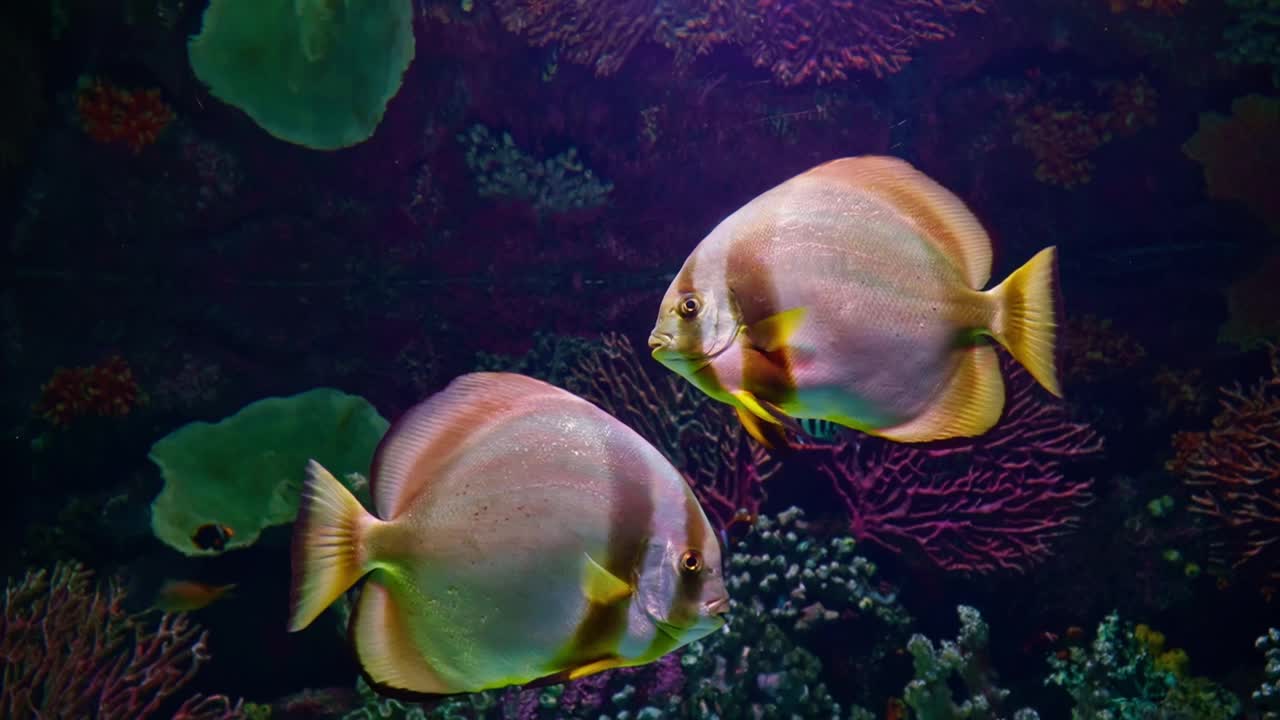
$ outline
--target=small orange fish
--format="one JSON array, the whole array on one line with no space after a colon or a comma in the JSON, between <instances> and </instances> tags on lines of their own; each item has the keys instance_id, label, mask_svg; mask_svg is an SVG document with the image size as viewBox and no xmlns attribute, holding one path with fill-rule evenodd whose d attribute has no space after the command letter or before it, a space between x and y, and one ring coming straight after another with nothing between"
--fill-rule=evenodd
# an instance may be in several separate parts
<instances>
[{"instance_id":1,"label":"small orange fish","mask_svg":"<svg viewBox=\"0 0 1280 720\"><path fill-rule=\"evenodd\" d=\"M169 580L162 585L157 594L156 607L165 612L188 612L204 608L221 598L237 585L231 584L216 586L195 581L177 580Z\"/></svg>"},{"instance_id":2,"label":"small orange fish","mask_svg":"<svg viewBox=\"0 0 1280 720\"><path fill-rule=\"evenodd\" d=\"M198 528L192 536L192 541L199 549L221 551L225 548L226 544L234 535L233 530L228 526L213 523L209 523Z\"/></svg>"}]
</instances>

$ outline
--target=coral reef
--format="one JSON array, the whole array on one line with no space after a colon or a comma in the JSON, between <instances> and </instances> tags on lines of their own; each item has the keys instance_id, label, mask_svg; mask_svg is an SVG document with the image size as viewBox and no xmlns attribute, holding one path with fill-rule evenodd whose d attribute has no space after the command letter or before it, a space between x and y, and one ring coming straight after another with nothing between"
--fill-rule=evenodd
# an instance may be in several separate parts
<instances>
[{"instance_id":1,"label":"coral reef","mask_svg":"<svg viewBox=\"0 0 1280 720\"><path fill-rule=\"evenodd\" d=\"M594 402L624 422L662 451L683 472L715 527L724 528L740 517L753 518L764 501L763 485L780 467L757 443L751 442L729 408L710 399L701 391L674 374L665 372L655 381L625 335L606 333L597 349L582 356L565 387Z\"/></svg>"},{"instance_id":2,"label":"coral reef","mask_svg":"<svg viewBox=\"0 0 1280 720\"><path fill-rule=\"evenodd\" d=\"M1209 197L1240 202L1275 231L1280 228L1280 186L1273 182L1274 170L1280 160L1280 98L1253 94L1235 99L1232 103L1230 116L1209 112L1201 113L1198 131L1183 144L1183 152L1203 167L1206 192Z\"/></svg>"},{"instance_id":3,"label":"coral reef","mask_svg":"<svg viewBox=\"0 0 1280 720\"><path fill-rule=\"evenodd\" d=\"M1280 720L1280 629L1270 628L1267 633L1257 638L1255 647L1264 652L1264 679L1262 684L1252 695L1252 699L1259 709L1263 710L1262 720Z\"/></svg>"},{"instance_id":4,"label":"coral reef","mask_svg":"<svg viewBox=\"0 0 1280 720\"><path fill-rule=\"evenodd\" d=\"M206 634L182 615L163 615L153 627L144 615L129 615L123 608L126 593L113 581L105 589L94 589L91 573L79 565L59 564L51 571L30 571L22 581L6 585L0 628L0 655L4 665L3 684L0 688L0 717L93 717L105 720L144 720L154 714L169 697L185 686L208 659ZM190 698L175 715L188 720L228 720L241 717L239 704L218 696Z\"/></svg>"},{"instance_id":5,"label":"coral reef","mask_svg":"<svg viewBox=\"0 0 1280 720\"><path fill-rule=\"evenodd\" d=\"M1242 350L1252 350L1271 342L1280 341L1280 294L1275 291L1280 281L1280 252L1276 252L1251 267L1249 272L1232 284L1226 291L1229 318L1219 330L1218 339L1222 342L1232 343Z\"/></svg>"},{"instance_id":6,"label":"coral reef","mask_svg":"<svg viewBox=\"0 0 1280 720\"><path fill-rule=\"evenodd\" d=\"M1205 678L1190 676L1189 659L1182 649L1166 649L1164 635L1142 624L1135 626L1122 622L1114 611L1099 624L1094 640L1087 647L1075 645L1049 656L1048 661L1052 671L1045 681L1046 685L1057 686L1069 693L1075 704L1072 713L1073 720L1140 720L1144 718L1168 718L1172 720L1228 720L1240 714L1240 701L1233 694Z\"/></svg>"},{"instance_id":7,"label":"coral reef","mask_svg":"<svg viewBox=\"0 0 1280 720\"><path fill-rule=\"evenodd\" d=\"M1002 707L1009 694L1008 690L997 687L986 655L989 638L989 627L975 608L963 605L956 607L961 627L955 641L945 640L936 648L931 640L921 634L913 635L906 646L913 659L915 676L907 685L903 693L903 702L914 711L917 720L997 720L1002 717ZM1039 715L1028 707L1012 712L1011 720L1039 720ZM957 704L952 693L953 675L970 695Z\"/></svg>"},{"instance_id":8,"label":"coral reef","mask_svg":"<svg viewBox=\"0 0 1280 720\"><path fill-rule=\"evenodd\" d=\"M48 382L42 386L40 399L33 408L36 414L58 427L66 428L78 419L91 416L106 417L120 417L128 415L141 400L138 386L130 366L120 355L113 355L98 365L69 368L57 368Z\"/></svg>"},{"instance_id":9,"label":"coral reef","mask_svg":"<svg viewBox=\"0 0 1280 720\"><path fill-rule=\"evenodd\" d=\"M1248 571L1264 578L1263 591L1273 592L1280 581L1280 346L1270 348L1271 374L1247 389L1237 385L1221 389L1220 410L1208 432L1179 432L1172 438L1176 456L1168 463L1169 469L1182 477L1185 485L1193 490L1190 509L1210 521L1218 539L1212 545L1212 558L1218 565L1236 572Z\"/></svg>"},{"instance_id":10,"label":"coral reef","mask_svg":"<svg viewBox=\"0 0 1280 720\"><path fill-rule=\"evenodd\" d=\"M500 139L494 137L492 131L484 125L475 125L457 137L464 149L466 163L475 181L477 193L482 197L500 197L526 201L539 213L558 213L595 207L606 203L613 185L600 179L578 159L577 149L572 147L560 154L540 161L519 148L509 133L503 133Z\"/></svg>"},{"instance_id":11,"label":"coral reef","mask_svg":"<svg viewBox=\"0 0 1280 720\"><path fill-rule=\"evenodd\" d=\"M842 442L821 470L831 480L848 513L848 526L855 537L874 542L896 553L912 547L941 569L985 574L1000 570L1024 571L1051 555L1053 540L1077 527L1081 509L1092 501L1091 480L1068 479L1064 474L1064 462L1101 453L1103 441L1087 424L1071 421L1063 404L1043 398L1028 373L1005 362L1010 388L1005 415L995 428L979 438L942 446L913 446L860 437Z\"/></svg>"},{"instance_id":12,"label":"coral reef","mask_svg":"<svg viewBox=\"0 0 1280 720\"><path fill-rule=\"evenodd\" d=\"M955 32L947 21L956 14L986 11L988 0L875 0L866 3L849 0L801 0L793 2L741 0L700 0L690 3L667 0L638 0L597 4L586 10L573 0L498 0L497 5L505 26L539 46L558 43L560 55L573 62L592 66L598 76L615 74L638 44L649 40L675 50L678 62L685 63L721 44L739 44L757 67L767 68L779 84L789 86L808 82L829 83L847 79L852 72L868 72L880 78L898 72L911 60L911 52L924 43L951 37Z\"/></svg>"},{"instance_id":13,"label":"coral reef","mask_svg":"<svg viewBox=\"0 0 1280 720\"><path fill-rule=\"evenodd\" d=\"M1226 5L1235 12L1234 22L1226 31L1224 37L1226 47L1219 56L1235 64L1268 66L1272 69L1272 84L1280 88L1280 0L1226 0Z\"/></svg>"},{"instance_id":14,"label":"coral reef","mask_svg":"<svg viewBox=\"0 0 1280 720\"><path fill-rule=\"evenodd\" d=\"M162 100L159 89L129 90L118 87L100 78L82 78L75 105L84 131L97 142L108 144L120 143L128 147L135 155L154 142L175 118L173 110Z\"/></svg>"}]
</instances>

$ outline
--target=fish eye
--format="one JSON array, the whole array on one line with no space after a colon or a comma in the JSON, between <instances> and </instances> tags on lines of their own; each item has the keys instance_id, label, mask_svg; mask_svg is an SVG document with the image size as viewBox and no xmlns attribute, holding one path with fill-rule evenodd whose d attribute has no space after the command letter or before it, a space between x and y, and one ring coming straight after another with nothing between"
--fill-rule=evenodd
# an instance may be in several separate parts
<instances>
[{"instance_id":1,"label":"fish eye","mask_svg":"<svg viewBox=\"0 0 1280 720\"><path fill-rule=\"evenodd\" d=\"M686 295L680 302L677 308L678 313L683 317L688 319L696 316L700 310L701 306L700 302L696 296L692 295Z\"/></svg>"},{"instance_id":2,"label":"fish eye","mask_svg":"<svg viewBox=\"0 0 1280 720\"><path fill-rule=\"evenodd\" d=\"M686 573L695 573L701 571L704 565L702 554L695 550L686 550L682 555L679 562L679 566L680 570Z\"/></svg>"}]
</instances>

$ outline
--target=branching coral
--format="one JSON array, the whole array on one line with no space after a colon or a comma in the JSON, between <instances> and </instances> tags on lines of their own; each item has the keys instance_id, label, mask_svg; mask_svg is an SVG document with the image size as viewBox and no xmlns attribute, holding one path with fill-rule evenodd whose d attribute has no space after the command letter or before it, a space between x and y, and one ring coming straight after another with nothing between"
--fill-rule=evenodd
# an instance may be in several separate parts
<instances>
[{"instance_id":1,"label":"branching coral","mask_svg":"<svg viewBox=\"0 0 1280 720\"><path fill-rule=\"evenodd\" d=\"M187 684L208 658L205 634L183 615L163 615L154 627L143 616L127 614L123 608L125 592L113 582L104 590L93 588L91 573L77 565L57 565L52 572L32 571L20 582L7 585L0 625L0 657L4 668L0 696L0 717L95 717L104 720L143 720L155 713L168 698ZM195 698L185 703L177 716L188 719L240 717L239 706L219 697Z\"/></svg>"},{"instance_id":2,"label":"branching coral","mask_svg":"<svg viewBox=\"0 0 1280 720\"><path fill-rule=\"evenodd\" d=\"M825 83L846 79L850 73L869 72L880 78L897 72L911 60L911 52L923 43L952 36L954 31L948 21L955 14L985 11L988 0L698 0L692 3L673 0L637 0L585 3L575 0L496 0L506 28L529 37L535 45L560 44L562 57L593 67L598 76L615 73L637 45L652 40L676 51L677 57L685 61L723 43L741 45L758 67L768 68L780 84Z\"/></svg>"},{"instance_id":3,"label":"branching coral","mask_svg":"<svg viewBox=\"0 0 1280 720\"><path fill-rule=\"evenodd\" d=\"M1203 166L1206 191L1210 197L1240 201L1274 230L1280 230L1280 183L1275 182L1275 169L1280 163L1280 98L1249 95L1233 100L1231 117L1209 112L1200 114L1199 130L1183 146L1184 154Z\"/></svg>"},{"instance_id":4,"label":"branching coral","mask_svg":"<svg viewBox=\"0 0 1280 720\"><path fill-rule=\"evenodd\" d=\"M1208 432L1186 432L1175 435L1173 441L1176 454L1169 466L1193 491L1191 510L1204 516L1212 522L1219 536L1212 546L1214 562L1237 571L1248 569L1256 570L1273 584L1280 581L1280 348L1271 347L1271 376L1246 389L1238 385L1221 390L1221 409Z\"/></svg>"},{"instance_id":5,"label":"branching coral","mask_svg":"<svg viewBox=\"0 0 1280 720\"><path fill-rule=\"evenodd\" d=\"M597 404L636 430L665 454L684 473L714 525L725 528L741 511L753 517L763 501L763 482L780 468L761 447L749 440L727 407L715 402L683 379L667 372L655 381L625 335L607 334L598 349L583 356L566 387Z\"/></svg>"},{"instance_id":6,"label":"branching coral","mask_svg":"<svg viewBox=\"0 0 1280 720\"><path fill-rule=\"evenodd\" d=\"M1079 521L1081 509L1092 501L1091 481L1070 479L1063 475L1063 463L1069 459L1088 457L1102 451L1102 440L1087 424L1072 422L1061 404L1043 399L1025 371L1012 370L1005 418L987 434L964 443L938 447L904 445L868 438L845 442L835 453L834 462L822 468L847 507L850 530L856 538L873 541L895 552L914 547L940 568L964 572L985 573L1001 570L1023 571L1049 557L1054 539L1071 531Z\"/></svg>"}]
</instances>

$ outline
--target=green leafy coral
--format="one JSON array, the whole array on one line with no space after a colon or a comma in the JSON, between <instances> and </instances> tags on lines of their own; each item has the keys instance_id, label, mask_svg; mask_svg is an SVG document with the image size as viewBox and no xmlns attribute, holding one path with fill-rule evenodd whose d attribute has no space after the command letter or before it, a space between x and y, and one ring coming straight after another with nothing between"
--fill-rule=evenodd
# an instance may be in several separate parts
<instances>
[{"instance_id":1,"label":"green leafy coral","mask_svg":"<svg viewBox=\"0 0 1280 720\"><path fill-rule=\"evenodd\" d=\"M465 161L473 176L480 197L506 197L527 201L541 214L552 214L594 207L604 204L613 188L612 183L602 180L583 164L574 147L552 157L540 160L517 146L510 134L505 132L498 137L486 126L478 124L457 136L465 154Z\"/></svg>"},{"instance_id":2,"label":"green leafy coral","mask_svg":"<svg viewBox=\"0 0 1280 720\"><path fill-rule=\"evenodd\" d=\"M906 646L913 659L915 676L907 685L902 698L918 720L997 720L1006 717L999 712L1010 691L996 686L986 659L989 636L989 627L975 608L962 605L957 607L961 628L956 640L944 640L936 647L930 639L920 634L913 635ZM953 675L959 679L970 696L958 702L954 699L951 687ZM1014 711L1012 720L1038 720L1039 716L1034 710L1025 708Z\"/></svg>"},{"instance_id":3,"label":"green leafy coral","mask_svg":"<svg viewBox=\"0 0 1280 720\"><path fill-rule=\"evenodd\" d=\"M1220 54L1222 58L1237 64L1267 66L1272 68L1272 83L1280 88L1280 0L1227 0L1226 5L1236 12L1235 22L1226 30L1225 35L1228 47Z\"/></svg>"},{"instance_id":4,"label":"green leafy coral","mask_svg":"<svg viewBox=\"0 0 1280 720\"><path fill-rule=\"evenodd\" d=\"M1166 648L1164 636L1145 625L1124 623L1114 611L1099 624L1094 641L1089 646L1072 646L1066 653L1050 655L1048 659L1052 672L1044 682L1065 689L1076 703L1071 713L1073 720L1227 720L1240 716L1241 707L1238 698L1206 678L1192 677L1189 672L1189 659L1183 650Z\"/></svg>"}]
</instances>

